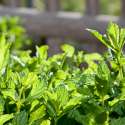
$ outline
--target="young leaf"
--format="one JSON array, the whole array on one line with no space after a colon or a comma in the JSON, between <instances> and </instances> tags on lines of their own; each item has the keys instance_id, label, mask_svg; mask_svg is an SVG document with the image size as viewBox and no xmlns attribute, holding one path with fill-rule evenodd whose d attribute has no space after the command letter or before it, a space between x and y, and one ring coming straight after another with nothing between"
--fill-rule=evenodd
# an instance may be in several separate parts
<instances>
[{"instance_id":1,"label":"young leaf","mask_svg":"<svg viewBox=\"0 0 125 125\"><path fill-rule=\"evenodd\" d=\"M26 111L22 111L18 113L17 113L14 118L12 122L13 125L27 125L28 119L28 117Z\"/></svg>"},{"instance_id":2,"label":"young leaf","mask_svg":"<svg viewBox=\"0 0 125 125\"><path fill-rule=\"evenodd\" d=\"M42 118L46 115L46 107L43 105L41 106L33 112L30 113L29 123L31 124L37 120L41 119Z\"/></svg>"},{"instance_id":3,"label":"young leaf","mask_svg":"<svg viewBox=\"0 0 125 125\"><path fill-rule=\"evenodd\" d=\"M18 95L16 91L17 90L11 89L7 89L2 91L3 96L5 99L8 98L12 99L13 101L17 101L18 97Z\"/></svg>"},{"instance_id":4,"label":"young leaf","mask_svg":"<svg viewBox=\"0 0 125 125\"><path fill-rule=\"evenodd\" d=\"M97 31L96 30L88 29L87 30L92 33L95 37L107 47L109 48L113 48L111 44L110 44L106 38L107 37L105 37Z\"/></svg>"},{"instance_id":5,"label":"young leaf","mask_svg":"<svg viewBox=\"0 0 125 125\"><path fill-rule=\"evenodd\" d=\"M108 81L110 77L110 71L106 63L102 61L101 62L98 66L98 75L100 78Z\"/></svg>"},{"instance_id":6,"label":"young leaf","mask_svg":"<svg viewBox=\"0 0 125 125\"><path fill-rule=\"evenodd\" d=\"M0 115L3 114L4 109L5 101L1 95L0 97Z\"/></svg>"},{"instance_id":7,"label":"young leaf","mask_svg":"<svg viewBox=\"0 0 125 125\"><path fill-rule=\"evenodd\" d=\"M125 118L123 116L122 118L114 119L111 120L111 125L125 125Z\"/></svg>"},{"instance_id":8,"label":"young leaf","mask_svg":"<svg viewBox=\"0 0 125 125\"><path fill-rule=\"evenodd\" d=\"M107 113L106 112L102 112L98 114L95 116L95 119L96 123L101 124L99 125L104 125L102 124L106 123L107 119Z\"/></svg>"},{"instance_id":9,"label":"young leaf","mask_svg":"<svg viewBox=\"0 0 125 125\"><path fill-rule=\"evenodd\" d=\"M61 49L65 52L68 57L72 57L75 51L74 47L70 46L72 45L65 44L61 46Z\"/></svg>"},{"instance_id":10,"label":"young leaf","mask_svg":"<svg viewBox=\"0 0 125 125\"><path fill-rule=\"evenodd\" d=\"M77 106L81 104L81 97L75 97L71 99L70 99L67 104L63 107L65 112L72 110L75 106Z\"/></svg>"},{"instance_id":11,"label":"young leaf","mask_svg":"<svg viewBox=\"0 0 125 125\"><path fill-rule=\"evenodd\" d=\"M68 92L64 86L60 86L58 87L56 93L57 91L57 99L59 100L57 100L59 103L62 108L65 104L66 106L66 104L68 101L69 97Z\"/></svg>"},{"instance_id":12,"label":"young leaf","mask_svg":"<svg viewBox=\"0 0 125 125\"><path fill-rule=\"evenodd\" d=\"M120 50L122 50L125 43L125 28L121 28L120 33L120 39L119 46Z\"/></svg>"},{"instance_id":13,"label":"young leaf","mask_svg":"<svg viewBox=\"0 0 125 125\"><path fill-rule=\"evenodd\" d=\"M47 54L48 46L44 45L46 46L36 47L37 51L36 56L43 60L46 60L47 58Z\"/></svg>"},{"instance_id":14,"label":"young leaf","mask_svg":"<svg viewBox=\"0 0 125 125\"><path fill-rule=\"evenodd\" d=\"M67 75L67 73L62 70L58 70L55 75L57 79L64 80L66 79Z\"/></svg>"},{"instance_id":15,"label":"young leaf","mask_svg":"<svg viewBox=\"0 0 125 125\"><path fill-rule=\"evenodd\" d=\"M51 125L51 124L50 120L45 120L39 125Z\"/></svg>"},{"instance_id":16,"label":"young leaf","mask_svg":"<svg viewBox=\"0 0 125 125\"><path fill-rule=\"evenodd\" d=\"M44 84L44 80L42 80L40 81L36 76L36 79L33 84L32 87L32 88L26 100L27 101L31 102L35 99L39 99L43 97L44 95L45 88Z\"/></svg>"},{"instance_id":17,"label":"young leaf","mask_svg":"<svg viewBox=\"0 0 125 125\"><path fill-rule=\"evenodd\" d=\"M5 115L0 115L0 125L2 125L14 117L13 114L3 114Z\"/></svg>"},{"instance_id":18,"label":"young leaf","mask_svg":"<svg viewBox=\"0 0 125 125\"><path fill-rule=\"evenodd\" d=\"M5 35L1 35L3 36L0 36L0 71L5 65L6 67L6 64L10 61L8 60L10 55L9 54L10 49L9 51L10 45L10 43L6 43Z\"/></svg>"},{"instance_id":19,"label":"young leaf","mask_svg":"<svg viewBox=\"0 0 125 125\"><path fill-rule=\"evenodd\" d=\"M120 36L120 30L118 25L114 23L110 22L112 23L109 23L108 28L107 26L106 34L109 40L111 45L117 50L119 48L119 44L120 38L119 40Z\"/></svg>"}]
</instances>

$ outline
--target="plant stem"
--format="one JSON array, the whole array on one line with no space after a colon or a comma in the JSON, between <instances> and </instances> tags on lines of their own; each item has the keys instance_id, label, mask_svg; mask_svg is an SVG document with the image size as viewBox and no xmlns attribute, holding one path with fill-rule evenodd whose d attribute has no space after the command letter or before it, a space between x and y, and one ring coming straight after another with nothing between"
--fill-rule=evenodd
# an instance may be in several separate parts
<instances>
[{"instance_id":1,"label":"plant stem","mask_svg":"<svg viewBox=\"0 0 125 125\"><path fill-rule=\"evenodd\" d=\"M124 75L123 65L122 67L120 61L123 56L124 55L120 54L116 56L117 62L118 68L119 66L119 71L120 79L123 79Z\"/></svg>"},{"instance_id":2,"label":"plant stem","mask_svg":"<svg viewBox=\"0 0 125 125\"><path fill-rule=\"evenodd\" d=\"M102 106L104 106L104 96L102 96Z\"/></svg>"},{"instance_id":3,"label":"plant stem","mask_svg":"<svg viewBox=\"0 0 125 125\"><path fill-rule=\"evenodd\" d=\"M20 111L21 106L19 101L16 103L17 107L17 112L21 112Z\"/></svg>"},{"instance_id":4,"label":"plant stem","mask_svg":"<svg viewBox=\"0 0 125 125\"><path fill-rule=\"evenodd\" d=\"M54 118L53 120L53 124L51 125L57 125L57 122L58 120Z\"/></svg>"}]
</instances>

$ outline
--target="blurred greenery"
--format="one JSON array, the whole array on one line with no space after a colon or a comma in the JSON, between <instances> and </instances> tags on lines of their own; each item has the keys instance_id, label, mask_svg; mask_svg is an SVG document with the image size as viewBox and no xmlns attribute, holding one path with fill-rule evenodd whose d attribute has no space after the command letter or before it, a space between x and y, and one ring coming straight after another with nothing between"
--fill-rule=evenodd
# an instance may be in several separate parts
<instances>
[{"instance_id":1,"label":"blurred greenery","mask_svg":"<svg viewBox=\"0 0 125 125\"><path fill-rule=\"evenodd\" d=\"M13 43L12 49L13 47L14 51L16 49L21 49L25 47L25 49L31 45L32 44L32 40L28 37L26 30L22 27L21 22L20 20L22 20L18 17L13 17L5 16L7 17L2 17L0 20L0 37L4 34L7 41L11 43Z\"/></svg>"},{"instance_id":2,"label":"blurred greenery","mask_svg":"<svg viewBox=\"0 0 125 125\"><path fill-rule=\"evenodd\" d=\"M120 15L121 5L121 1L119 0L100 0L101 8L100 7L101 11L102 14L117 15Z\"/></svg>"},{"instance_id":3,"label":"blurred greenery","mask_svg":"<svg viewBox=\"0 0 125 125\"><path fill-rule=\"evenodd\" d=\"M61 0L62 9L66 11L74 11L83 12L85 9L85 0L76 0L78 1L74 0Z\"/></svg>"},{"instance_id":4,"label":"blurred greenery","mask_svg":"<svg viewBox=\"0 0 125 125\"><path fill-rule=\"evenodd\" d=\"M120 15L120 13L121 5L120 0L100 0L100 13L103 14L116 15ZM85 11L85 0L61 0L61 6L62 10L67 11L74 11L84 13ZM43 10L44 6L43 2L45 1L43 0L33 0L34 6L39 9Z\"/></svg>"}]
</instances>

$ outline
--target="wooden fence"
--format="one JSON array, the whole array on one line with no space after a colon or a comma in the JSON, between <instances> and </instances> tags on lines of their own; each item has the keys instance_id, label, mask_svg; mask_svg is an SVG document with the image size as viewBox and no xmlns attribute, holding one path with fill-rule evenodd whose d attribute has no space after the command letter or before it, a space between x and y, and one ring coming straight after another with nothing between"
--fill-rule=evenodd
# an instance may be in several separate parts
<instances>
[{"instance_id":1,"label":"wooden fence","mask_svg":"<svg viewBox=\"0 0 125 125\"><path fill-rule=\"evenodd\" d=\"M23 4L22 6L22 0L3 0L5 5L0 7L0 16L10 15L13 16L19 16L23 18L23 24L27 29L28 32L34 36L38 36L42 35L47 37L50 38L69 38L82 41L86 41L92 43L93 39L93 37L84 29L89 28L96 29L103 33L104 33L107 23L111 21L115 22L121 25L121 26L125 26L125 19L124 21L125 13L125 0L121 0L122 4L121 9L121 16L119 17L105 15L99 15L100 11L100 3L99 5L100 0L86 0L86 13L84 16L79 13L66 12L62 12L61 9L60 0L44 0L45 6L45 11L43 12L37 10L33 8L32 7L32 0L27 0L27 5L25 9ZM50 42L52 46L56 46L59 42L53 42L55 43ZM94 43L93 45L94 45L96 49L100 47L98 45Z\"/></svg>"}]
</instances>

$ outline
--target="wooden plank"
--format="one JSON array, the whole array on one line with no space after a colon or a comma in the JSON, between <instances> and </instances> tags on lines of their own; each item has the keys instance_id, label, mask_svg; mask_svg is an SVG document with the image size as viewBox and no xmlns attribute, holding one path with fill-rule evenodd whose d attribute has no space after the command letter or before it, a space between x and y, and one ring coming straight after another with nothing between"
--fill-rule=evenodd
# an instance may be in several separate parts
<instances>
[{"instance_id":1,"label":"wooden plank","mask_svg":"<svg viewBox=\"0 0 125 125\"><path fill-rule=\"evenodd\" d=\"M125 18L125 0L121 0L121 16Z\"/></svg>"},{"instance_id":2,"label":"wooden plank","mask_svg":"<svg viewBox=\"0 0 125 125\"><path fill-rule=\"evenodd\" d=\"M99 0L86 0L86 15L89 15L94 16L98 14L99 14Z\"/></svg>"},{"instance_id":3,"label":"wooden plank","mask_svg":"<svg viewBox=\"0 0 125 125\"><path fill-rule=\"evenodd\" d=\"M60 0L44 0L45 5L45 9L46 11L55 12L59 10L60 10Z\"/></svg>"},{"instance_id":4,"label":"wooden plank","mask_svg":"<svg viewBox=\"0 0 125 125\"><path fill-rule=\"evenodd\" d=\"M90 28L98 30L103 33L105 32L105 29L108 23L112 20L112 21L122 25L123 26L125 26L125 21L120 18L111 16L97 16L93 18L93 17L84 16L84 17L78 13L69 13L65 12L51 13L45 12L41 13L41 12L34 9L26 9L22 8L18 9L14 8L10 8L0 7L0 16L10 15L13 16L18 16L22 17L23 24L27 29L30 33L38 35L42 35L41 34L44 36L53 37L70 38L82 40L88 39L89 40L93 40L93 36L92 36L84 29L89 28Z\"/></svg>"}]
</instances>

